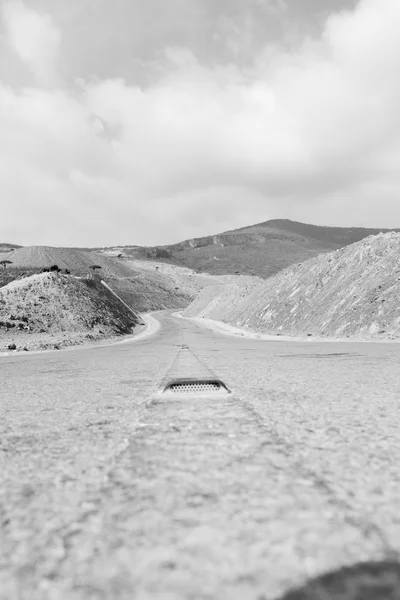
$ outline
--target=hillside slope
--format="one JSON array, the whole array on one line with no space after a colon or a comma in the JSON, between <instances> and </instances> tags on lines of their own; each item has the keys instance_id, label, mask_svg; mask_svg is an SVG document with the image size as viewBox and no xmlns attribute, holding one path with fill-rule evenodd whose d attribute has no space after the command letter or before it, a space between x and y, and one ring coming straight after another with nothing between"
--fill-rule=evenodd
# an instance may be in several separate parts
<instances>
[{"instance_id":1,"label":"hillside slope","mask_svg":"<svg viewBox=\"0 0 400 600\"><path fill-rule=\"evenodd\" d=\"M12 251L18 248L21 248L21 246L13 244L8 243L0 242L0 260L9 258L9 256L11 256ZM5 255L8 254L8 256Z\"/></svg>"},{"instance_id":2,"label":"hillside slope","mask_svg":"<svg viewBox=\"0 0 400 600\"><path fill-rule=\"evenodd\" d=\"M341 227L321 226L292 221L288 219L275 219L254 226L238 229L239 232L261 230L265 228L271 228L298 235L303 236L309 239L314 239L330 245L337 244L341 247L352 244L372 235L378 235L379 233L400 232L400 229L349 227Z\"/></svg>"},{"instance_id":3,"label":"hillside slope","mask_svg":"<svg viewBox=\"0 0 400 600\"><path fill-rule=\"evenodd\" d=\"M0 255L5 259L12 260L14 268L36 268L41 269L55 263L61 268L83 275L91 264L99 264L102 268L101 274L105 277L124 278L133 276L128 270L133 266L125 264L128 258L138 261L158 261L212 275L252 275L267 278L277 273L292 264L310 259L322 253L331 251L351 244L381 232L400 231L400 229L386 229L351 227L335 227L319 226L283 219L276 219L214 235L190 239L171 245L147 247L133 246L120 246L93 249L83 248L55 248L36 246L21 248L11 244L3 244L5 252ZM160 307L173 305L173 299L166 296L165 292L154 290L155 294L151 293L151 297L161 296L163 300L157 301ZM122 293L130 288L134 295L136 291L125 281L120 289ZM181 307L188 299L184 297L177 301ZM149 306L150 311L157 306ZM162 288L163 281L161 277L160 283Z\"/></svg>"},{"instance_id":4,"label":"hillside slope","mask_svg":"<svg viewBox=\"0 0 400 600\"><path fill-rule=\"evenodd\" d=\"M104 252L93 252L68 248L58 248L34 246L21 248L12 253L12 265L5 269L0 268L0 288L10 282L40 272L43 268L56 264L63 269L68 269L72 275L87 277L90 265L96 264L102 268L97 272L128 305L137 312L147 312L155 310L186 307L196 296L199 291L204 287L221 283L231 283L237 276L226 276L218 277L205 274L199 274L188 268L149 260L137 260L127 257L110 256Z\"/></svg>"},{"instance_id":5,"label":"hillside slope","mask_svg":"<svg viewBox=\"0 0 400 600\"><path fill-rule=\"evenodd\" d=\"M256 275L266 278L271 276L290 265L356 242L370 235L389 230L357 228L325 227L306 224L283 219L269 221L215 235L187 240L177 244L167 246L142 248L138 247L124 248L123 252L137 258L145 258L158 259L191 268L198 272L207 272L211 274L243 274Z\"/></svg>"},{"instance_id":6,"label":"hillside slope","mask_svg":"<svg viewBox=\"0 0 400 600\"><path fill-rule=\"evenodd\" d=\"M107 256L101 253L85 251L72 248L60 248L33 246L18 249L11 253L10 258L12 264L6 269L0 269L0 287L15 279L19 279L56 264L62 269L68 269L72 275L87 277L91 265L98 265L102 268L96 272L136 311L143 312L167 308L181 308L188 305L195 295L196 291L192 291L184 287L175 285L171 278L157 272L155 268L147 268L130 260L123 260Z\"/></svg>"},{"instance_id":7,"label":"hillside slope","mask_svg":"<svg viewBox=\"0 0 400 600\"><path fill-rule=\"evenodd\" d=\"M49 273L42 273L12 282L0 289L0 318L1 322L13 321L17 329L28 327L30 331L35 332L42 330L54 332L66 331L87 332L99 327L108 333L128 333L137 324L138 320L122 303L118 301L95 279L80 280L74 277Z\"/></svg>"},{"instance_id":8,"label":"hillside slope","mask_svg":"<svg viewBox=\"0 0 400 600\"><path fill-rule=\"evenodd\" d=\"M83 251L73 248L67 248L40 246L29 246L14 250L9 256L13 268L34 268L41 269L49 267L55 263L62 269L67 269L77 274L87 274L91 265L99 265L105 275L122 276L129 276L132 272L118 261L96 252L87 251Z\"/></svg>"},{"instance_id":9,"label":"hillside slope","mask_svg":"<svg viewBox=\"0 0 400 600\"><path fill-rule=\"evenodd\" d=\"M199 296L183 313L187 316L204 317L261 332L300 335L368 337L400 338L400 233L386 233L370 237L333 253L323 254L304 263L294 265L262 283L256 282L247 287L239 285L220 286L202 291Z\"/></svg>"},{"instance_id":10,"label":"hillside slope","mask_svg":"<svg viewBox=\"0 0 400 600\"><path fill-rule=\"evenodd\" d=\"M19 338L23 338L25 346L30 346L29 341L37 342L35 334L89 334L90 339L96 339L102 336L113 336L132 332L132 328L139 324L139 319L117 299L96 279L78 279L72 276L44 273L13 281L0 289L0 349L5 349L10 341L19 344Z\"/></svg>"}]
</instances>

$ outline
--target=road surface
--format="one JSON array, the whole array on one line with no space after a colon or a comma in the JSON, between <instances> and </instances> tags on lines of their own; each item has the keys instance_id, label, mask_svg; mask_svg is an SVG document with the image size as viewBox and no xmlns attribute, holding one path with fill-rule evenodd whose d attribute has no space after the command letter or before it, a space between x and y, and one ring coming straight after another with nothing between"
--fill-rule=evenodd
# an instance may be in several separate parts
<instances>
[{"instance_id":1,"label":"road surface","mask_svg":"<svg viewBox=\"0 0 400 600\"><path fill-rule=\"evenodd\" d=\"M271 600L320 573L369 559L397 558L400 550L400 407L400 344L357 343L270 342L231 337L166 313L156 315L162 326L153 336L111 346L0 358L1 395L0 444L0 598L6 600L112 599L159 600ZM162 386L172 377L186 376L189 371L214 375L225 383L232 393L203 397L161 395Z\"/></svg>"}]
</instances>

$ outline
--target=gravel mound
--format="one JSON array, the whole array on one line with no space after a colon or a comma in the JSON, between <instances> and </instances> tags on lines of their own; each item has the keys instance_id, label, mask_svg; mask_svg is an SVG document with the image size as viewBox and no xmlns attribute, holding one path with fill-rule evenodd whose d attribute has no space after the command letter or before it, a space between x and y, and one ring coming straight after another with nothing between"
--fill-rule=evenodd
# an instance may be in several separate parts
<instances>
[{"instance_id":1,"label":"gravel mound","mask_svg":"<svg viewBox=\"0 0 400 600\"><path fill-rule=\"evenodd\" d=\"M187 307L202 288L220 283L227 284L236 279L246 279L235 276L214 276L207 274L199 274L190 269L156 261L134 260L130 257L108 256L103 252L86 251L73 248L59 248L40 246L19 248L12 253L12 264L6 269L0 268L0 288L14 279L29 276L36 268L36 272L55 264L62 269L68 269L72 275L87 277L90 271L89 267L95 264L101 267L98 273L126 303L136 311L143 312L174 308L179 309Z\"/></svg>"},{"instance_id":2,"label":"gravel mound","mask_svg":"<svg viewBox=\"0 0 400 600\"><path fill-rule=\"evenodd\" d=\"M42 273L14 281L0 289L0 338L2 330L18 333L57 333L61 332L78 333L95 332L110 335L130 333L139 319L117 299L96 279L77 279L71 276L52 273Z\"/></svg>"},{"instance_id":3,"label":"gravel mound","mask_svg":"<svg viewBox=\"0 0 400 600\"><path fill-rule=\"evenodd\" d=\"M323 254L306 262L291 266L268 280L236 285L219 286L203 290L198 297L182 314L188 316L203 317L250 329L257 332L337 337L384 338L394 339L400 337L400 233L385 233L366 238L352 245L328 254Z\"/></svg>"}]
</instances>

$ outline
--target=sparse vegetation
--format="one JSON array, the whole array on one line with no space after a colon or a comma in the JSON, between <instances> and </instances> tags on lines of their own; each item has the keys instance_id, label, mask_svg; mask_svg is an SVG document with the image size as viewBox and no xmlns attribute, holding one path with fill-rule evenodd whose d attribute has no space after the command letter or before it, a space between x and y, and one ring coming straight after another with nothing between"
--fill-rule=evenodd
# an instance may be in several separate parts
<instances>
[{"instance_id":1,"label":"sparse vegetation","mask_svg":"<svg viewBox=\"0 0 400 600\"><path fill-rule=\"evenodd\" d=\"M155 253L155 258L158 258L167 259L171 258L171 252L164 248L156 248Z\"/></svg>"},{"instance_id":2,"label":"sparse vegetation","mask_svg":"<svg viewBox=\"0 0 400 600\"><path fill-rule=\"evenodd\" d=\"M6 285L12 281L24 278L41 272L41 269L33 268L22 268L13 266L6 269L0 269L0 288Z\"/></svg>"},{"instance_id":3,"label":"sparse vegetation","mask_svg":"<svg viewBox=\"0 0 400 600\"><path fill-rule=\"evenodd\" d=\"M7 265L13 264L12 261L8 260L2 260L0 261L0 265L2 265L5 270L7 267Z\"/></svg>"},{"instance_id":4,"label":"sparse vegetation","mask_svg":"<svg viewBox=\"0 0 400 600\"><path fill-rule=\"evenodd\" d=\"M100 270L102 267L99 265L90 265L89 268L94 273L97 271L95 270Z\"/></svg>"}]
</instances>

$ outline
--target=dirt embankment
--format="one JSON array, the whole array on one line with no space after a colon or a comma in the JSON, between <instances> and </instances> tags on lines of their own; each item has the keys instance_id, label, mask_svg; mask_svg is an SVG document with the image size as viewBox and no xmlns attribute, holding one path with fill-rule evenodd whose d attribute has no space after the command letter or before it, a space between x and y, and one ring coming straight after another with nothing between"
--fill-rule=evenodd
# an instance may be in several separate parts
<instances>
[{"instance_id":1,"label":"dirt embankment","mask_svg":"<svg viewBox=\"0 0 400 600\"><path fill-rule=\"evenodd\" d=\"M72 276L54 273L43 273L13 281L0 289L0 351L15 349L33 349L56 348L80 343L85 340L96 340L131 333L133 328L139 324L138 318L102 285L99 279L78 279Z\"/></svg>"},{"instance_id":2,"label":"dirt embankment","mask_svg":"<svg viewBox=\"0 0 400 600\"><path fill-rule=\"evenodd\" d=\"M220 286L203 290L198 297L184 312L185 316L204 317L259 332L306 336L311 335L315 336L395 339L400 337L400 233L386 233L370 237L338 251L321 255L306 262L289 267L277 275L263 282L256 281L252 284Z\"/></svg>"},{"instance_id":3,"label":"dirt embankment","mask_svg":"<svg viewBox=\"0 0 400 600\"><path fill-rule=\"evenodd\" d=\"M145 312L156 310L174 308L184 308L194 299L200 289L207 284L207 278L185 269L174 266L168 269L166 265L143 261L136 261L121 255L109 256L102 252L84 251L74 248L59 248L36 246L19 248L7 254L11 263L6 269L0 268L0 287L15 279L20 278L40 272L45 268L56 265L63 270L67 269L74 276L87 277L91 271L91 266L95 264L99 267L96 271L128 305L136 311Z\"/></svg>"},{"instance_id":4,"label":"dirt embankment","mask_svg":"<svg viewBox=\"0 0 400 600\"><path fill-rule=\"evenodd\" d=\"M228 284L234 281L254 280L250 277L224 276L220 277L196 273L190 269L153 261L139 261L123 256L112 257L97 253L68 248L55 248L34 246L17 249L12 254L12 264L5 269L0 269L0 297L4 300L0 310L0 351L11 345L23 348L64 346L74 344L83 339L97 339L101 336L109 337L121 333L117 325L109 326L104 310L104 303L108 301L110 294L100 283L100 277L137 314L163 309L181 309L187 307L201 289L217 284ZM64 270L64 274L42 274L42 270L55 264ZM89 285L92 303L89 310L80 305L86 298ZM91 265L98 265L97 276L89 275ZM88 329L82 330L83 315L87 315ZM92 325L97 319L101 325L101 333ZM112 297L111 309L115 312L116 298ZM65 317L66 307L71 310Z\"/></svg>"},{"instance_id":5,"label":"dirt embankment","mask_svg":"<svg viewBox=\"0 0 400 600\"><path fill-rule=\"evenodd\" d=\"M140 278L137 279L137 284L141 283L144 297L149 296L147 303L151 302L151 290L146 290L145 287L150 282L166 292L168 292L170 298L175 297L173 305L170 301L170 305L164 307L166 308L179 308L188 306L197 296L199 292L205 288L213 287L216 285L228 285L235 282L244 284L249 281L253 282L256 280L261 282L262 278L255 278L250 276L230 275L212 275L208 273L198 273L188 268L160 262L147 260L125 260L124 264L131 267L134 271L140 274ZM159 301L163 301L162 296Z\"/></svg>"}]
</instances>

